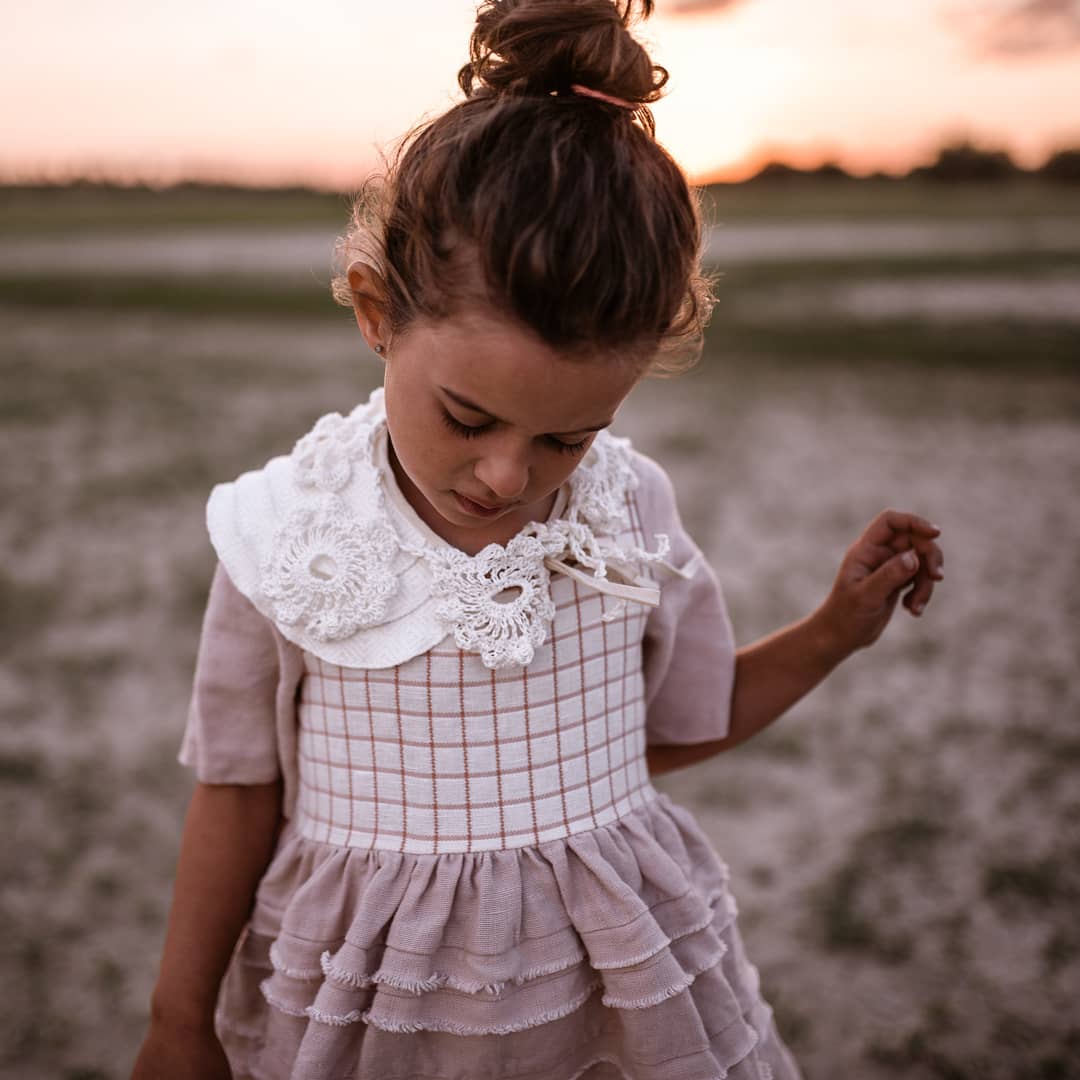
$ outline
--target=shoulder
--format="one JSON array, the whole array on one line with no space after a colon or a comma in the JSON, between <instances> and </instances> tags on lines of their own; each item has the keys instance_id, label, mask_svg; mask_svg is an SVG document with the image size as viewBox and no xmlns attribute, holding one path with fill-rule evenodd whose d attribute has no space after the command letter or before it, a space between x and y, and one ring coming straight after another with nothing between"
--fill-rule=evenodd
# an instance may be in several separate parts
<instances>
[{"instance_id":1,"label":"shoulder","mask_svg":"<svg viewBox=\"0 0 1080 1080\"><path fill-rule=\"evenodd\" d=\"M213 547L238 592L289 641L323 660L351 667L389 667L436 644L446 633L431 608L431 576L408 532L388 511L382 476L387 469L385 428L381 389L346 416L333 412L320 418L287 455L274 457L262 467L214 488L207 503L207 525Z\"/></svg>"},{"instance_id":2,"label":"shoulder","mask_svg":"<svg viewBox=\"0 0 1080 1080\"><path fill-rule=\"evenodd\" d=\"M705 560L704 554L694 538L687 532L680 513L675 486L666 468L654 459L634 449L631 457L633 469L638 481L633 495L642 530L646 536L665 536L669 545L668 564L678 578L685 582L698 579L698 568ZM667 590L670 597L681 590L682 582L670 582L674 587Z\"/></svg>"},{"instance_id":3,"label":"shoulder","mask_svg":"<svg viewBox=\"0 0 1080 1080\"><path fill-rule=\"evenodd\" d=\"M630 445L628 449L629 464L637 479L636 492L652 497L661 494L674 498L673 484L666 469L654 458Z\"/></svg>"},{"instance_id":4,"label":"shoulder","mask_svg":"<svg viewBox=\"0 0 1080 1080\"><path fill-rule=\"evenodd\" d=\"M235 587L264 613L268 613L266 582L283 541L292 535L294 555L303 558L303 532L328 533L354 524L356 518L375 517L378 501L378 487L371 462L371 442L381 415L381 390L346 416L335 412L322 416L307 433L297 440L290 453L273 457L262 466L212 488L206 507L206 521L211 543Z\"/></svg>"},{"instance_id":5,"label":"shoulder","mask_svg":"<svg viewBox=\"0 0 1080 1080\"><path fill-rule=\"evenodd\" d=\"M581 516L601 529L612 508L623 506L628 498L648 506L660 502L673 501L674 495L671 482L664 468L651 457L637 449L628 437L615 435L603 429L598 435L584 460L571 477L572 496L571 504L582 511ZM599 512L604 504L608 504L608 515Z\"/></svg>"},{"instance_id":6,"label":"shoulder","mask_svg":"<svg viewBox=\"0 0 1080 1080\"><path fill-rule=\"evenodd\" d=\"M677 499L673 483L666 469L652 457L634 448L629 448L629 465L635 477L633 495L638 513L649 531L654 525L658 532L668 530L678 523Z\"/></svg>"},{"instance_id":7,"label":"shoulder","mask_svg":"<svg viewBox=\"0 0 1080 1080\"><path fill-rule=\"evenodd\" d=\"M211 542L222 566L237 589L245 596L252 600L257 586L256 570L259 554L265 550L269 534L291 501L293 466L289 456L276 456L259 469L246 471L234 480L217 484L211 491L206 508L206 523Z\"/></svg>"}]
</instances>

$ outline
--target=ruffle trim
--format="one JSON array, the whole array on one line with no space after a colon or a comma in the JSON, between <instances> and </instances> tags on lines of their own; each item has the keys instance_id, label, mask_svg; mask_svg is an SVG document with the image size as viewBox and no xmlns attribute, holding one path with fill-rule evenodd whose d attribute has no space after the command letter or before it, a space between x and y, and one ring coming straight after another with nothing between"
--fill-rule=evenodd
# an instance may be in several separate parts
<instances>
[{"instance_id":1,"label":"ruffle trim","mask_svg":"<svg viewBox=\"0 0 1080 1080\"><path fill-rule=\"evenodd\" d=\"M276 941L270 946L269 957L275 972L296 983L310 983L323 980L343 990L364 990L382 985L416 997L447 989L470 995L506 998L508 990L551 975L570 974L572 969L590 968L585 955L531 970L512 979L484 983L462 979L448 973L436 973L424 980L406 979L391 970L380 970L370 974L354 971L335 963L329 950L323 952L319 972L291 968L282 962ZM387 1027L369 1012L361 1014L354 1009L343 1015L333 1015L311 1006L301 1006L278 995L273 977L263 980L261 987L267 1002L289 1015L305 1015L316 1021L337 1026L362 1020L389 1030L444 1030L459 1034L504 1034L545 1023L573 1011L595 990L607 987L601 971L591 968L595 975L581 991L574 1005L533 1015L517 1023L490 1027L434 1026L423 1024ZM680 975L666 987L634 998L619 997L606 989L601 1002L611 1008L634 1009L650 1007L684 990L697 975L718 963L727 951L727 943L718 939L701 962L683 966ZM627 968L640 965L684 938L696 935L710 927L721 930L731 922L722 911L709 915L701 926L689 928L679 939L673 939L649 956L617 966Z\"/></svg>"},{"instance_id":2,"label":"ruffle trim","mask_svg":"<svg viewBox=\"0 0 1080 1080\"><path fill-rule=\"evenodd\" d=\"M314 843L293 832L286 834L261 885L252 921L234 962L268 974L257 987L274 1011L312 1024L319 1042L364 1024L388 1033L439 1032L454 1035L512 1035L569 1017L596 996L606 1009L653 1013L674 1018L680 1029L697 1031L699 1045L688 1049L727 1069L751 1053L760 1035L748 1018L762 1009L757 971L744 956L735 927L737 907L727 887L728 873L690 815L662 794L611 825L550 843L505 851L420 855L341 848ZM710 1042L722 1031L722 1056Z\"/></svg>"},{"instance_id":3,"label":"ruffle trim","mask_svg":"<svg viewBox=\"0 0 1080 1080\"><path fill-rule=\"evenodd\" d=\"M404 978L393 970L382 968L371 974L355 972L335 963L329 949L321 954L319 971L300 971L290 968L282 962L275 942L270 949L270 960L275 970L298 981L316 981L324 977L332 982L358 989L380 984L389 986L417 995L447 988L470 994L487 995L499 995L512 985L521 985L532 980L561 972L587 960L584 950L566 960L561 959L531 969L511 979L489 981L467 980L445 972L436 972L423 980ZM610 968L629 967L643 962L660 950L656 949L652 953L630 958L623 963L609 965ZM689 927L683 934L690 934L703 929L715 920L715 915L710 914L697 926ZM726 902L731 898L718 893L715 901ZM619 1007L633 1008L639 1006L619 1004ZM654 1000L660 1000L668 995L664 992ZM606 1000L604 1004L616 1004ZM645 1004L656 1003L648 1000Z\"/></svg>"}]
</instances>

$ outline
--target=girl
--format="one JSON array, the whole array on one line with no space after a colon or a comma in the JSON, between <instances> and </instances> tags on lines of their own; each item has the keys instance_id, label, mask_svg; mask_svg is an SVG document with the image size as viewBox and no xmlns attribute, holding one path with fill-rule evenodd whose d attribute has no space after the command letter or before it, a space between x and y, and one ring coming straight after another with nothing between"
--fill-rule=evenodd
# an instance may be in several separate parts
<instances>
[{"instance_id":1,"label":"girl","mask_svg":"<svg viewBox=\"0 0 1080 1080\"><path fill-rule=\"evenodd\" d=\"M648 108L667 78L627 30L633 5L600 0L488 0L479 11L459 104L411 135L378 200L366 199L341 247L344 271L335 287L385 368L384 386L348 414L325 415L291 453L212 491L206 516L219 563L211 587L181 760L197 770L152 1018L135 1077L596 1080L760 1080L798 1077L741 943L726 868L689 813L652 787L649 776L729 749L772 722L845 657L881 634L901 594L912 615L921 613L943 568L936 527L914 514L883 511L849 549L827 600L809 617L737 652L716 577L682 527L665 471L607 430L621 403L643 375L676 367L697 351L711 296L699 272L700 220L683 174L654 140Z\"/></svg>"}]
</instances>

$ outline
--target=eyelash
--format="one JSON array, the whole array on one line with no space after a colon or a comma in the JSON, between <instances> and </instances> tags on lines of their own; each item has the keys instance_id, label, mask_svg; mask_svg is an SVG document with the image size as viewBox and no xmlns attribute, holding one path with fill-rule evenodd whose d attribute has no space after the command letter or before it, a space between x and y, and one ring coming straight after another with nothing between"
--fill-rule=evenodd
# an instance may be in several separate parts
<instances>
[{"instance_id":1,"label":"eyelash","mask_svg":"<svg viewBox=\"0 0 1080 1080\"><path fill-rule=\"evenodd\" d=\"M460 436L467 439L475 438L481 435L490 425L471 426L463 424L454 417L447 410L443 409L441 411L444 422L449 429ZM578 455L584 452L589 444L590 439L586 438L575 443L566 443L552 437L551 442L559 451L572 455Z\"/></svg>"}]
</instances>

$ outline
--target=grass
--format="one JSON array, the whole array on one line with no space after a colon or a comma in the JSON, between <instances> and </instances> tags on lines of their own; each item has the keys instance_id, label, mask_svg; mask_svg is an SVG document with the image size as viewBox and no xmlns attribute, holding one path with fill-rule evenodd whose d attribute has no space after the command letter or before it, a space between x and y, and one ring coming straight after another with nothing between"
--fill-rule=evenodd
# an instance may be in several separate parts
<instances>
[{"instance_id":1,"label":"grass","mask_svg":"<svg viewBox=\"0 0 1080 1080\"><path fill-rule=\"evenodd\" d=\"M1075 844L1080 805L1066 777L1077 756L1076 609L1080 516L1067 496L1080 455L1076 340L1060 324L963 323L754 322L740 304L800 284L944 274L1025 278L1073 272L1071 263L1034 256L1012 260L897 260L741 267L727 274L702 366L691 376L641 388L621 412L618 429L672 468L684 518L718 570L742 642L807 613L828 588L838 558L867 514L894 500L945 515L950 575L927 620L897 619L875 648L846 664L786 718L741 748L670 778L672 795L701 818L731 868L748 950L807 1079L978 1076L985 1080L1080 1074L1080 1039L1072 1010L1080 965ZM191 775L175 762L213 559L201 516L209 485L287 450L313 417L361 399L377 375L361 365L349 316L315 286L246 279L103 279L81 294L43 279L12 283L0 310L0 435L10 464L0 486L9 513L0 534L6 665L0 684L0 755L0 802L20 841L0 857L9 959L5 1061L26 1077L126 1075L145 1026ZM963 207L917 206L897 188L876 209L859 194L729 192L744 220L836 214L983 217L1034 212L1033 193L972 193ZM39 206L59 230L83 221L137 228L163 221L236 220L227 197L203 205L189 192L187 205ZM342 203L288 198L242 211L259 228L269 216L333 227ZM1060 192L1040 203L1039 213L1067 215Z\"/></svg>"},{"instance_id":2,"label":"grass","mask_svg":"<svg viewBox=\"0 0 1080 1080\"><path fill-rule=\"evenodd\" d=\"M849 861L832 874L819 892L818 904L822 938L827 949L866 949L877 945L878 937L874 922L860 913L859 906L865 872L861 866Z\"/></svg>"},{"instance_id":3,"label":"grass","mask_svg":"<svg viewBox=\"0 0 1080 1080\"><path fill-rule=\"evenodd\" d=\"M753 310L756 301L782 291L867 280L916 280L938 274L1021 277L1030 282L1066 269L1080 270L1080 258L1047 257L987 258L977 267L969 259L898 260L876 259L815 266L733 270L719 285L717 302L708 334L708 353L721 362L764 356L800 365L902 365L925 370L942 368L991 370L1076 371L1080 361L1080 326L1064 321L1033 322L988 311L983 315L929 323L902 317L865 320L820 310L810 319ZM349 325L350 314L332 300L326 286L314 283L297 286L281 280L232 277L209 279L105 275L60 289L54 276L0 277L0 305L38 312L43 319L92 311L151 313L203 318L225 315L281 323L303 320L322 325ZM31 380L0 403L0 420L29 423L44 420L59 403L42 395ZM677 453L694 452L694 435L671 436Z\"/></svg>"},{"instance_id":4,"label":"grass","mask_svg":"<svg viewBox=\"0 0 1080 1080\"><path fill-rule=\"evenodd\" d=\"M703 204L707 220L737 222L760 220L792 220L823 219L863 221L918 219L967 220L1022 220L1044 216L1080 217L1080 193L1073 187L1023 179L1011 183L995 184L873 181L773 183L712 186L703 192Z\"/></svg>"},{"instance_id":5,"label":"grass","mask_svg":"<svg viewBox=\"0 0 1080 1080\"><path fill-rule=\"evenodd\" d=\"M919 816L911 816L898 820L876 825L864 835L864 843L882 858L897 864L925 862L936 845L947 837L947 827L939 821Z\"/></svg>"},{"instance_id":6,"label":"grass","mask_svg":"<svg viewBox=\"0 0 1080 1080\"><path fill-rule=\"evenodd\" d=\"M185 493L203 492L216 484L218 470L215 462L195 448L192 452L174 457L166 461L128 469L120 473L96 477L81 488L74 502L75 508L88 512L109 511L117 501L137 500L146 506L158 500L168 502Z\"/></svg>"},{"instance_id":7,"label":"grass","mask_svg":"<svg viewBox=\"0 0 1080 1080\"><path fill-rule=\"evenodd\" d=\"M1010 370L1021 364L1028 370L1074 372L1080 359L1080 329L1073 321L1020 320L988 310L979 316L936 322L900 317L869 320L829 312L826 304L812 304L804 316L783 315L770 306L776 298L876 281L917 284L942 278L1026 283L1080 276L1080 254L1016 250L976 255L869 256L821 260L768 259L725 267L720 279L708 347L712 356L727 364L738 358L779 357L794 365L904 365L925 370L955 369ZM350 315L329 296L329 265L323 274L298 273L293 276L142 274L109 272L61 282L54 273L0 274L0 306L40 312L40 318L91 311L165 314L203 319L217 315L274 321L348 322ZM943 186L927 182L803 183L796 186L738 185L709 191L718 219L732 223L817 220L896 221L939 217L949 221L1023 221L1051 217L1080 219L1080 192L1031 180L1009 184ZM326 225L328 234L345 224L345 197L295 192L93 190L31 192L0 189L0 235L37 235L72 227L136 230L152 226L228 223L261 232L276 225ZM48 405L38 392L17 389L0 404L0 419L28 423L47 418ZM692 437L675 451L693 453Z\"/></svg>"},{"instance_id":8,"label":"grass","mask_svg":"<svg viewBox=\"0 0 1080 1080\"><path fill-rule=\"evenodd\" d=\"M905 1077L919 1075L932 1077L936 1080L968 1080L975 1075L985 1075L980 1065L970 1061L958 1061L949 1056L934 1049L932 1036L922 1029L918 1028L892 1043L879 1042L869 1047L868 1060L891 1070L902 1070ZM915 1066L924 1071L917 1074L910 1072Z\"/></svg>"},{"instance_id":9,"label":"grass","mask_svg":"<svg viewBox=\"0 0 1080 1080\"><path fill-rule=\"evenodd\" d=\"M913 948L913 934L903 928L907 920L905 891L919 888L918 881L934 872L938 851L948 838L948 828L940 821L913 813L903 817L876 822L856 835L847 856L817 887L812 902L821 942L827 950L866 952L887 965L901 964L910 958Z\"/></svg>"},{"instance_id":10,"label":"grass","mask_svg":"<svg viewBox=\"0 0 1080 1080\"><path fill-rule=\"evenodd\" d=\"M267 227L286 225L325 224L333 226L347 219L348 196L301 191L265 191L254 189L209 189L194 187L158 190L97 188L88 186L68 189L28 189L0 187L0 233L46 235L77 229L100 228L136 230L149 227L228 224Z\"/></svg>"},{"instance_id":11,"label":"grass","mask_svg":"<svg viewBox=\"0 0 1080 1080\"><path fill-rule=\"evenodd\" d=\"M129 277L119 273L81 280L75 287L59 287L56 277L51 275L0 278L0 303L48 312L90 308L136 311L143 310L185 315L208 315L221 314L294 319L298 317L330 317L334 311L343 312L330 298L328 288L299 288L285 280L230 277L220 279L158 276Z\"/></svg>"},{"instance_id":12,"label":"grass","mask_svg":"<svg viewBox=\"0 0 1080 1080\"><path fill-rule=\"evenodd\" d=\"M0 608L4 613L4 618L0 625L0 646L6 650L25 643L47 627L62 603L62 588L59 584L24 580L0 571Z\"/></svg>"},{"instance_id":13,"label":"grass","mask_svg":"<svg viewBox=\"0 0 1080 1080\"><path fill-rule=\"evenodd\" d=\"M0 785L37 785L43 781L45 772L41 756L36 753L5 753L0 755Z\"/></svg>"},{"instance_id":14,"label":"grass","mask_svg":"<svg viewBox=\"0 0 1080 1080\"><path fill-rule=\"evenodd\" d=\"M1059 858L1053 856L1034 860L1016 860L987 865L983 873L983 893L992 902L1003 903L1018 902L1044 908L1072 898L1073 891L1067 881L1067 874Z\"/></svg>"},{"instance_id":15,"label":"grass","mask_svg":"<svg viewBox=\"0 0 1080 1080\"><path fill-rule=\"evenodd\" d=\"M1080 196L1074 188L1032 179L1022 179L1006 184L940 184L927 182L857 181L714 185L702 190L703 210L707 220L739 221L821 218L864 220L917 218L1021 220L1039 216L1080 217ZM341 225L347 217L351 193L198 188L154 189L113 189L86 186L63 190L0 188L0 234L46 234L86 228L137 229L165 225L239 224L262 228L284 225Z\"/></svg>"},{"instance_id":16,"label":"grass","mask_svg":"<svg viewBox=\"0 0 1080 1080\"><path fill-rule=\"evenodd\" d=\"M723 364L754 356L779 357L796 364L834 365L859 364L902 364L925 368L941 366L1006 370L1020 364L1030 370L1075 371L1078 360L1077 345L1080 332L1067 325L1032 325L1006 318L938 325L913 325L903 318L866 324L839 318L821 318L810 324L786 324L779 320L761 321L725 311L730 295L717 309L709 335L709 352ZM192 297L141 285L139 300L129 307L126 299L68 298L44 305L49 312L59 308L76 313L95 308L166 313L201 317L226 313L281 322L301 316L313 320L321 316L321 325L340 317L340 310L317 295L292 296L281 302L265 292L246 296L205 294L208 305L185 306ZM35 422L46 418L59 403L43 401L24 390L5 402L0 410L14 422ZM691 448L688 435L676 448L679 453Z\"/></svg>"}]
</instances>

